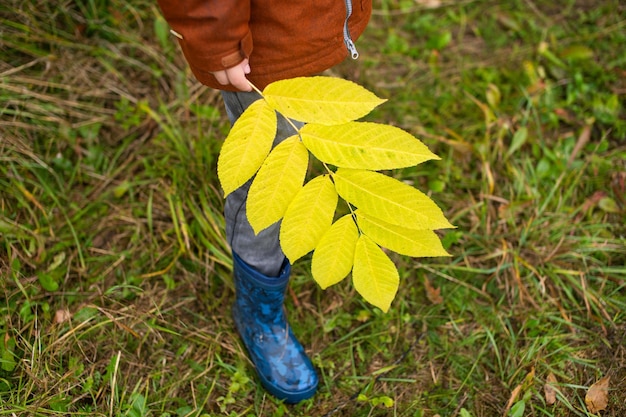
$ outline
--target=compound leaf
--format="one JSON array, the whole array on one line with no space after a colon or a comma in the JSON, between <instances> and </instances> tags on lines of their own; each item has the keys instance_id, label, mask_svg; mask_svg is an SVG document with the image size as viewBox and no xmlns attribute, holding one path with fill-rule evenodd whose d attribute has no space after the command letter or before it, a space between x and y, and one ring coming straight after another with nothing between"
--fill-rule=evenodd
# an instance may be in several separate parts
<instances>
[{"instance_id":1,"label":"compound leaf","mask_svg":"<svg viewBox=\"0 0 626 417\"><path fill-rule=\"evenodd\" d=\"M399 285L399 275L397 269L394 264L378 245L368 237L362 234L358 239L355 247L354 264L352 273L354 286L358 293L367 301L385 312L387 312L397 292Z\"/></svg>"},{"instance_id":2,"label":"compound leaf","mask_svg":"<svg viewBox=\"0 0 626 417\"><path fill-rule=\"evenodd\" d=\"M316 124L308 124L303 127L300 132L304 144L320 161L340 167L373 170L384 170L414 166L426 161L440 158L434 154L419 140L407 132L397 127L375 123L365 122L350 122L345 124L336 126L328 126Z\"/></svg>"},{"instance_id":3,"label":"compound leaf","mask_svg":"<svg viewBox=\"0 0 626 417\"><path fill-rule=\"evenodd\" d=\"M359 236L358 230L351 214L342 217L335 222L326 232L322 237L316 247L313 254L311 268L313 277L323 290L343 280L351 271L354 261L355 246Z\"/></svg>"},{"instance_id":4,"label":"compound leaf","mask_svg":"<svg viewBox=\"0 0 626 417\"><path fill-rule=\"evenodd\" d=\"M263 96L274 109L286 117L302 122L329 125L342 124L363 117L386 100L377 97L371 92L357 84L343 79L319 76L321 77L302 77L277 81L268 85L263 92Z\"/></svg>"},{"instance_id":5,"label":"compound leaf","mask_svg":"<svg viewBox=\"0 0 626 417\"><path fill-rule=\"evenodd\" d=\"M255 233L259 232L280 220L284 215L287 208L295 196L302 187L308 166L308 151L296 135L286 139L275 147L263 163L252 183L249 191L246 208L248 219Z\"/></svg>"},{"instance_id":6,"label":"compound leaf","mask_svg":"<svg viewBox=\"0 0 626 417\"><path fill-rule=\"evenodd\" d=\"M280 233L280 244L286 256L292 264L298 259L313 250L322 236L331 226L338 200L338 196L329 175L323 175L315 178L302 187L288 207L281 224Z\"/></svg>"},{"instance_id":7,"label":"compound leaf","mask_svg":"<svg viewBox=\"0 0 626 417\"><path fill-rule=\"evenodd\" d=\"M235 123L223 144L218 157L217 170L219 180L226 196L231 193L249 180L256 173L271 150L277 127L277 117L275 111L269 106L265 100L257 100L248 107Z\"/></svg>"},{"instance_id":8,"label":"compound leaf","mask_svg":"<svg viewBox=\"0 0 626 417\"><path fill-rule=\"evenodd\" d=\"M453 227L444 216L440 208L427 196L418 190L398 180L376 172L343 168L339 168L333 175L337 192L344 199L363 211L365 215L377 218L392 224L418 230L428 229L433 230Z\"/></svg>"},{"instance_id":9,"label":"compound leaf","mask_svg":"<svg viewBox=\"0 0 626 417\"><path fill-rule=\"evenodd\" d=\"M376 218L364 215L360 209L356 211L359 229L376 243L381 246L403 255L414 257L427 257L450 256L443 247L439 238L432 230L425 229L421 230L408 229L406 227L394 225Z\"/></svg>"}]
</instances>

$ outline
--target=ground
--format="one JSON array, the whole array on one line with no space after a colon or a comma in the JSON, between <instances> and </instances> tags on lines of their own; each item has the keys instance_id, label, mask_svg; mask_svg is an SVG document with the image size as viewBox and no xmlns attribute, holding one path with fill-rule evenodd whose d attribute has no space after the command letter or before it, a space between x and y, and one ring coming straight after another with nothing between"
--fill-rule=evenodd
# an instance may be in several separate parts
<instances>
[{"instance_id":1,"label":"ground","mask_svg":"<svg viewBox=\"0 0 626 417\"><path fill-rule=\"evenodd\" d=\"M195 82L154 2L112 0L7 2L0 5L0 408L1 415L258 416L622 416L626 414L626 54L626 7L617 0L545 2L514 1L376 1L370 27L359 41L360 60L346 62L326 74L352 79L388 101L367 118L398 126L417 136L443 159L392 173L432 196L457 228L440 234L451 258L393 258L401 273L401 290L387 314L360 299L348 280L323 292L311 279L308 260L297 262L287 304L291 323L320 371L321 387L316 397L293 407L282 404L263 392L231 324L230 308L233 298L229 250L224 240L221 193L215 175L216 157L229 128L218 93ZM591 386L609 376L607 405L595 413L585 399Z\"/></svg>"}]
</instances>

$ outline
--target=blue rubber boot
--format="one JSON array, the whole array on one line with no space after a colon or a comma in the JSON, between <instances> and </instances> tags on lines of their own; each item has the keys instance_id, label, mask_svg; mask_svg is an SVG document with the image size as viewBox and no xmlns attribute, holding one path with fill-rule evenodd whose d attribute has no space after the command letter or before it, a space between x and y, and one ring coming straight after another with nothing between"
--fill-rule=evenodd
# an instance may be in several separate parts
<instances>
[{"instance_id":1,"label":"blue rubber boot","mask_svg":"<svg viewBox=\"0 0 626 417\"><path fill-rule=\"evenodd\" d=\"M310 360L288 324L283 306L285 290L289 281L290 265L286 262L278 277L268 277L258 272L245 263L239 256L233 253L234 263L234 279L236 291L236 300L233 307L234 321L262 384L268 392L287 403L297 403L314 395L318 385L318 377Z\"/></svg>"}]
</instances>

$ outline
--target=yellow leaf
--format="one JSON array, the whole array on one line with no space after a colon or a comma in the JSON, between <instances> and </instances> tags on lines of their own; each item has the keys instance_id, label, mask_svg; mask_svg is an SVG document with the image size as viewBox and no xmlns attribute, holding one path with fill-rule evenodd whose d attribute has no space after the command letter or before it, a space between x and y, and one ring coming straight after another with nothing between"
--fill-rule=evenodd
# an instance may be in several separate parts
<instances>
[{"instance_id":1,"label":"yellow leaf","mask_svg":"<svg viewBox=\"0 0 626 417\"><path fill-rule=\"evenodd\" d=\"M402 168L417 165L428 160L440 158L434 154L420 141L410 134L396 127L376 123L362 122L351 122L336 126L327 126L316 124L308 124L303 127L300 132L304 144L320 161L340 167L374 170L380 170Z\"/></svg>"},{"instance_id":2,"label":"yellow leaf","mask_svg":"<svg viewBox=\"0 0 626 417\"><path fill-rule=\"evenodd\" d=\"M263 163L251 185L248 196L246 209L248 220L256 234L280 220L284 215L289 205L302 186L308 166L308 152L297 136L293 136L283 141L273 149Z\"/></svg>"},{"instance_id":3,"label":"yellow leaf","mask_svg":"<svg viewBox=\"0 0 626 417\"><path fill-rule=\"evenodd\" d=\"M415 257L427 257L450 256L443 247L439 238L432 230L426 229L420 230L410 229L402 226L394 225L379 219L365 215L361 210L357 210L357 219L360 230L379 245L403 255Z\"/></svg>"},{"instance_id":4,"label":"yellow leaf","mask_svg":"<svg viewBox=\"0 0 626 417\"><path fill-rule=\"evenodd\" d=\"M607 376L602 378L592 385L588 390L585 397L585 403L588 409L591 413L595 414L606 409L608 405L608 395L610 376Z\"/></svg>"},{"instance_id":5,"label":"yellow leaf","mask_svg":"<svg viewBox=\"0 0 626 417\"><path fill-rule=\"evenodd\" d=\"M355 245L359 236L357 228L351 215L345 215L333 224L322 237L314 251L312 259L311 269L313 277L323 290L343 280L350 272L352 268L354 260Z\"/></svg>"},{"instance_id":6,"label":"yellow leaf","mask_svg":"<svg viewBox=\"0 0 626 417\"><path fill-rule=\"evenodd\" d=\"M453 227L444 216L440 208L427 196L418 190L400 181L382 174L365 170L357 170L345 168L339 168L333 175L337 192L341 197L361 210L366 215L377 218L392 224L418 230L428 229L433 230Z\"/></svg>"},{"instance_id":7,"label":"yellow leaf","mask_svg":"<svg viewBox=\"0 0 626 417\"><path fill-rule=\"evenodd\" d=\"M218 159L217 169L219 180L226 196L231 193L249 180L256 173L271 150L277 127L277 119L275 111L263 100L258 100L251 104L235 123L223 144Z\"/></svg>"},{"instance_id":8,"label":"yellow leaf","mask_svg":"<svg viewBox=\"0 0 626 417\"><path fill-rule=\"evenodd\" d=\"M272 107L284 116L301 122L333 125L345 123L362 117L369 113L374 108L385 101L377 97L371 92L355 83L343 79L328 77L302 77L278 81L270 84L263 90L263 96Z\"/></svg>"},{"instance_id":9,"label":"yellow leaf","mask_svg":"<svg viewBox=\"0 0 626 417\"><path fill-rule=\"evenodd\" d=\"M288 207L281 224L280 233L280 244L286 256L292 264L298 259L313 250L322 236L331 226L338 200L338 196L329 175L322 175L308 182L298 193Z\"/></svg>"},{"instance_id":10,"label":"yellow leaf","mask_svg":"<svg viewBox=\"0 0 626 417\"><path fill-rule=\"evenodd\" d=\"M394 264L384 252L369 238L365 235L361 235L356 243L353 271L353 283L357 291L367 301L385 312L389 310L391 303L395 297L399 286L399 275L397 269Z\"/></svg>"}]
</instances>

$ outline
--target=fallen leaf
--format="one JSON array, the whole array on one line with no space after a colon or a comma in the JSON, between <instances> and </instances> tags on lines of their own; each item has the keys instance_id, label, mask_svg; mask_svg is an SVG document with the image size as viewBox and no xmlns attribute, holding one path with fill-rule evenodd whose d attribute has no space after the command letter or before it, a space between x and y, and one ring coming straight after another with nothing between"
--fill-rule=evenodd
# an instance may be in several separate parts
<instances>
[{"instance_id":1,"label":"fallen leaf","mask_svg":"<svg viewBox=\"0 0 626 417\"><path fill-rule=\"evenodd\" d=\"M544 386L544 392L547 405L554 405L556 402L556 391L554 387L557 381L555 376L551 371L547 377L546 382Z\"/></svg>"},{"instance_id":2,"label":"fallen leaf","mask_svg":"<svg viewBox=\"0 0 626 417\"><path fill-rule=\"evenodd\" d=\"M506 406L504 415L505 414L506 415L513 405L522 390L523 386L522 384L518 384L512 391L509 399Z\"/></svg>"},{"instance_id":3,"label":"fallen leaf","mask_svg":"<svg viewBox=\"0 0 626 417\"><path fill-rule=\"evenodd\" d=\"M424 279L424 284L426 292L426 295L429 301L434 304L440 304L444 302L443 298L440 293L441 293L441 288L437 288L433 287L427 278Z\"/></svg>"},{"instance_id":4,"label":"fallen leaf","mask_svg":"<svg viewBox=\"0 0 626 417\"><path fill-rule=\"evenodd\" d=\"M55 312L54 324L60 324L62 323L70 320L71 316L70 312L66 309L60 309Z\"/></svg>"},{"instance_id":5,"label":"fallen leaf","mask_svg":"<svg viewBox=\"0 0 626 417\"><path fill-rule=\"evenodd\" d=\"M595 414L606 409L608 404L608 393L610 376L605 376L599 380L595 383L589 388L585 397L585 403L589 411L590 412Z\"/></svg>"},{"instance_id":6,"label":"fallen leaf","mask_svg":"<svg viewBox=\"0 0 626 417\"><path fill-rule=\"evenodd\" d=\"M504 414L506 415L516 402L517 399L522 390L532 385L534 379L535 373L535 368L533 367L529 373L525 377L523 381L512 390L511 394L506 406Z\"/></svg>"}]
</instances>

